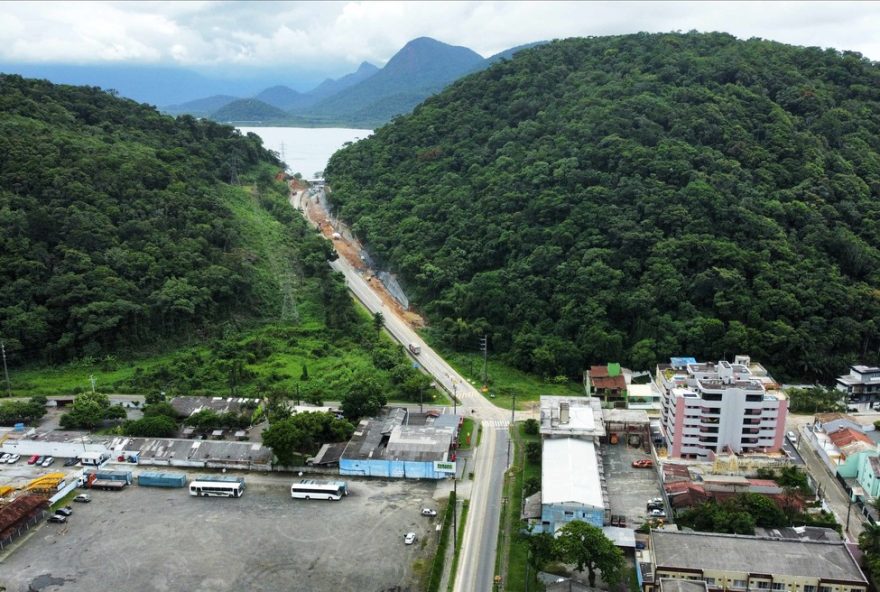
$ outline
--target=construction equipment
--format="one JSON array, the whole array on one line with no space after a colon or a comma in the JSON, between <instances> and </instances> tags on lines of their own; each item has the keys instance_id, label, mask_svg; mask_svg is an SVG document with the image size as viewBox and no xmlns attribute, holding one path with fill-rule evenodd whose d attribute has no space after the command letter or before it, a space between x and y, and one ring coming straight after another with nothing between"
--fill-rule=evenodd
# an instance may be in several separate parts
<instances>
[{"instance_id":1,"label":"construction equipment","mask_svg":"<svg viewBox=\"0 0 880 592\"><path fill-rule=\"evenodd\" d=\"M54 493L58 490L58 486L65 478L65 473L49 473L31 481L23 489L28 492L49 495Z\"/></svg>"}]
</instances>

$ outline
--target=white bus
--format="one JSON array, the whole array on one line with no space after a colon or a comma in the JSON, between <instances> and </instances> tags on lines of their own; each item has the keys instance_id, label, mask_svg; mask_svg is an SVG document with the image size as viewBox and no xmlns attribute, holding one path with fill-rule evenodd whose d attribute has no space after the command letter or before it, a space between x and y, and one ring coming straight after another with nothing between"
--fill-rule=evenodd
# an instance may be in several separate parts
<instances>
[{"instance_id":1,"label":"white bus","mask_svg":"<svg viewBox=\"0 0 880 592\"><path fill-rule=\"evenodd\" d=\"M304 479L291 485L291 498L310 499L324 499L334 501L338 501L344 496L348 495L347 483L343 481L322 481L310 479Z\"/></svg>"},{"instance_id":2,"label":"white bus","mask_svg":"<svg viewBox=\"0 0 880 592\"><path fill-rule=\"evenodd\" d=\"M207 478L200 480L195 480L190 483L189 489L190 495L195 496L222 497L241 497L245 489L245 483L243 479L227 480L212 480Z\"/></svg>"}]
</instances>

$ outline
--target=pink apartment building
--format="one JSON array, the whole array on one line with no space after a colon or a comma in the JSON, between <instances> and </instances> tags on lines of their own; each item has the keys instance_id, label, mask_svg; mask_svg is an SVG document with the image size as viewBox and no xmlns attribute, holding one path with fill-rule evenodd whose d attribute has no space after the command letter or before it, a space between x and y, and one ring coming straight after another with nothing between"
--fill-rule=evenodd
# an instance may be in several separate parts
<instances>
[{"instance_id":1,"label":"pink apartment building","mask_svg":"<svg viewBox=\"0 0 880 592\"><path fill-rule=\"evenodd\" d=\"M691 358L674 358L671 364L657 365L657 382L663 394L661 421L670 457L712 460L716 453L776 452L782 448L788 404L786 397L760 364L753 364L747 356L737 356L734 362L700 363Z\"/></svg>"}]
</instances>

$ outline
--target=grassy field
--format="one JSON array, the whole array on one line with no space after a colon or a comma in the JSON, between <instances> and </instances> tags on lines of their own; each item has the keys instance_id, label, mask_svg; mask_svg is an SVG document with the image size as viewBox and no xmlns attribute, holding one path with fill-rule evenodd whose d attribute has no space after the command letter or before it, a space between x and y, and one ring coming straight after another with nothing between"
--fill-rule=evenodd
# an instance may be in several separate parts
<instances>
[{"instance_id":1,"label":"grassy field","mask_svg":"<svg viewBox=\"0 0 880 592\"><path fill-rule=\"evenodd\" d=\"M492 357L491 352L487 364L488 383L485 394L494 404L502 408L511 409L515 395L516 409L523 410L530 409L537 404L541 395L585 396L581 383L568 381L560 382L553 380L545 380L540 377L517 370ZM444 346L429 328L421 331L421 336L460 374L477 388L483 387L483 355L479 352L455 352Z\"/></svg>"},{"instance_id":2,"label":"grassy field","mask_svg":"<svg viewBox=\"0 0 880 592\"><path fill-rule=\"evenodd\" d=\"M518 423L510 430L515 446L513 463L505 478L505 496L509 501L502 514L500 527L497 564L502 567L502 579L504 590L515 592L525 591L528 554L528 542L526 536L519 533L522 523L520 518L523 496L523 485L531 477L541 478L541 465L529 462L524 453L526 442L540 442L540 436L525 434L523 423ZM528 589L536 590L536 572L530 569Z\"/></svg>"},{"instance_id":3,"label":"grassy field","mask_svg":"<svg viewBox=\"0 0 880 592\"><path fill-rule=\"evenodd\" d=\"M458 438L458 449L469 449L472 444L477 444L473 440L473 433L475 425L475 421L469 418L465 418L462 423L462 426Z\"/></svg>"},{"instance_id":4,"label":"grassy field","mask_svg":"<svg viewBox=\"0 0 880 592\"><path fill-rule=\"evenodd\" d=\"M463 500L461 504L462 507L461 514L458 520L457 527L457 533L455 549L452 562L448 588L448 592L452 592L453 588L454 588L455 578L465 527L469 506L469 500Z\"/></svg>"}]
</instances>

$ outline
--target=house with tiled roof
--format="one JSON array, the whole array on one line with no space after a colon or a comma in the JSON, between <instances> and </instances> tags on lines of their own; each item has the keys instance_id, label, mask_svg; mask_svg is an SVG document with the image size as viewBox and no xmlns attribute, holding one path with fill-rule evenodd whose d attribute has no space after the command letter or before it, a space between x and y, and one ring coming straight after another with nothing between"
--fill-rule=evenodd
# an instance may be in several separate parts
<instances>
[{"instance_id":1,"label":"house with tiled roof","mask_svg":"<svg viewBox=\"0 0 880 592\"><path fill-rule=\"evenodd\" d=\"M627 382L622 368L619 363L610 363L604 366L591 366L589 373L589 380L591 391L591 396L597 397L605 403L611 404L615 406L625 407L627 402Z\"/></svg>"}]
</instances>

